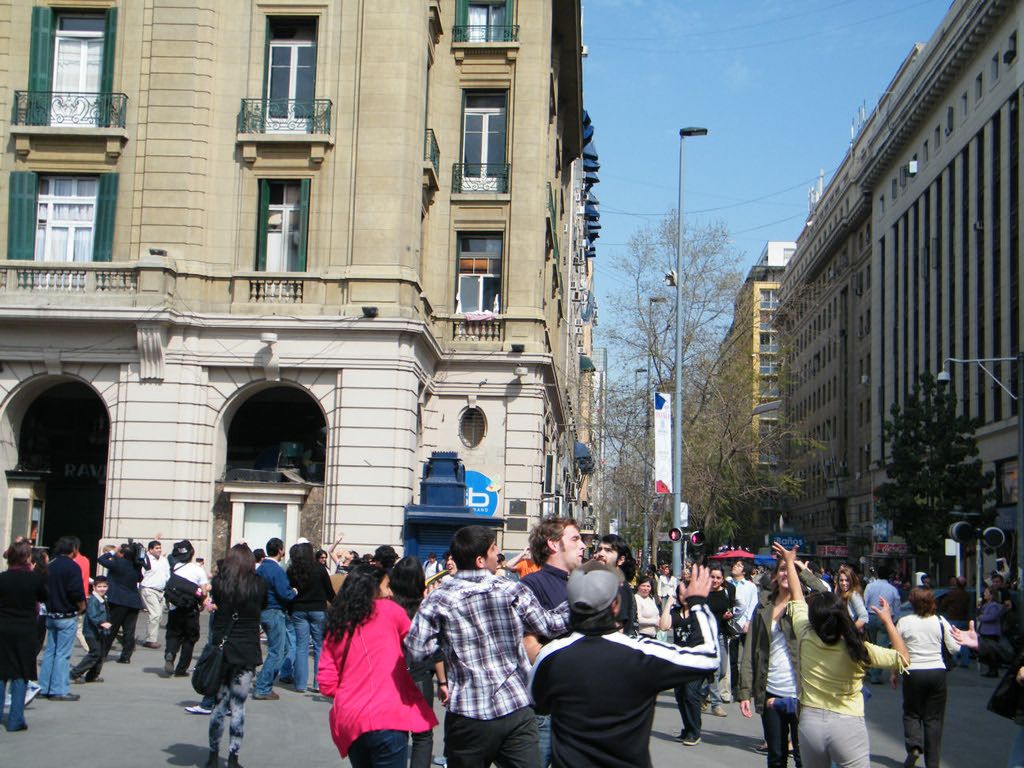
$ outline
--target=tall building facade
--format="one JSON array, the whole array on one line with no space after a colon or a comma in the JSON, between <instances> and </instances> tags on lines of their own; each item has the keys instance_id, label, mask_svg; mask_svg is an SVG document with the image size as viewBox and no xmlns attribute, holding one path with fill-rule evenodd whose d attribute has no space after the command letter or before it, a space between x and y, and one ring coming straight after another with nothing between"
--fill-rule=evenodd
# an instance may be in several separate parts
<instances>
[{"instance_id":1,"label":"tall building facade","mask_svg":"<svg viewBox=\"0 0 1024 768\"><path fill-rule=\"evenodd\" d=\"M1016 357L1024 318L1019 299L1021 252L1019 177L1021 130L1019 114L1024 74L1017 51L1023 12L1018 4L1006 0L956 1L928 43L914 45L877 106L859 127L843 160L827 187L813 195L810 215L783 281L781 313L787 336L786 410L806 439L792 446L789 456L804 487L789 509L793 528L806 536L810 545L839 546L842 558L886 554L875 545L888 540L888 531L874 524L873 488L884 481L887 447L882 440L883 423L925 372L950 371L964 411L983 420L977 436L985 467L996 472L1002 524L1010 528L1017 490L1016 401L978 366L947 363L948 358ZM1010 392L1021 391L1013 365L988 367Z\"/></svg>"},{"instance_id":2,"label":"tall building facade","mask_svg":"<svg viewBox=\"0 0 1024 768\"><path fill-rule=\"evenodd\" d=\"M0 131L7 138L0 168L10 199L0 218L0 437L0 535L32 535L44 543L74 532L92 549L103 540L187 537L214 554L239 537L261 544L269 535L344 543L357 550L383 543L402 545L406 506L415 501L421 467L434 451L458 451L481 519L507 532L505 546L519 546L549 497L570 497L579 482L575 451L580 347L571 328L582 307L571 291L573 249L588 233L573 231L573 167L582 150L581 26L579 0L378 0L372 3L215 0L14 0L0 19L5 54Z\"/></svg>"}]
</instances>

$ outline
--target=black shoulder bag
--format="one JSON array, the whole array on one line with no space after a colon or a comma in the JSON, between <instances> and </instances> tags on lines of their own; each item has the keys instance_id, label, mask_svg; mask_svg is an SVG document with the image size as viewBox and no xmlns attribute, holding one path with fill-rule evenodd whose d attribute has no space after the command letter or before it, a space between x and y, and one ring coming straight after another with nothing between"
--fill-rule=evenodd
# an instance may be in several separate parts
<instances>
[{"instance_id":1,"label":"black shoulder bag","mask_svg":"<svg viewBox=\"0 0 1024 768\"><path fill-rule=\"evenodd\" d=\"M208 642L194 667L191 678L192 686L196 693L206 696L215 696L223 681L226 671L223 657L224 648L239 614L234 613L228 626L219 643Z\"/></svg>"}]
</instances>

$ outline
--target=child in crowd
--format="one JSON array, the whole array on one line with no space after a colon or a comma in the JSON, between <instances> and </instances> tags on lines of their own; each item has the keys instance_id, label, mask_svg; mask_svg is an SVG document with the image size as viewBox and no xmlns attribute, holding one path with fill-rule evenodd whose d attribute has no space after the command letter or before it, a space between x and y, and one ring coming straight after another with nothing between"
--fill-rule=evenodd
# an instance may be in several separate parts
<instances>
[{"instance_id":1,"label":"child in crowd","mask_svg":"<svg viewBox=\"0 0 1024 768\"><path fill-rule=\"evenodd\" d=\"M108 578L101 575L95 578L91 595L87 602L86 615L83 627L83 633L88 646L88 653L70 672L71 683L102 682L100 675L104 659L103 649L111 626L105 597L109 586Z\"/></svg>"}]
</instances>

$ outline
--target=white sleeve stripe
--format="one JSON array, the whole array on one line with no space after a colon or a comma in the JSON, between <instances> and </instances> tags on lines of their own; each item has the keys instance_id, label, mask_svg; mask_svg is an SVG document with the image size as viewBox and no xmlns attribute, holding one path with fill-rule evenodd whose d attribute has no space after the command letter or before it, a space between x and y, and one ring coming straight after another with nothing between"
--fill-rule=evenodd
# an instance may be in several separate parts
<instances>
[{"instance_id":1,"label":"white sleeve stripe","mask_svg":"<svg viewBox=\"0 0 1024 768\"><path fill-rule=\"evenodd\" d=\"M536 671L541 663L549 656L553 653L569 646L582 639L583 635L579 633L572 633L571 635L551 641L543 646L534 663L529 669L527 683L527 689L531 700L531 704L535 703L533 695L533 685Z\"/></svg>"},{"instance_id":2,"label":"white sleeve stripe","mask_svg":"<svg viewBox=\"0 0 1024 768\"><path fill-rule=\"evenodd\" d=\"M703 641L699 646L685 647L670 645L649 639L637 640L618 634L603 636L607 640L629 646L641 652L670 662L675 664L700 670L708 670L717 669L719 662L718 634L714 619L706 605L699 605L693 609L693 614L696 618L701 630Z\"/></svg>"}]
</instances>

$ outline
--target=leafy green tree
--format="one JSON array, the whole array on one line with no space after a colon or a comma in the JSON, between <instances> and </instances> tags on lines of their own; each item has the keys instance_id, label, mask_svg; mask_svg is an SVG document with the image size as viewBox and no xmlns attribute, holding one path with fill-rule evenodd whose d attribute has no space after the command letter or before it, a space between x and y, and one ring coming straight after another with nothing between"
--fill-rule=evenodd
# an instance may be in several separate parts
<instances>
[{"instance_id":1,"label":"leafy green tree","mask_svg":"<svg viewBox=\"0 0 1024 768\"><path fill-rule=\"evenodd\" d=\"M974 434L982 422L957 412L955 393L950 388L939 385L931 374L921 374L918 385L902 405L895 403L891 409L891 419L884 423L883 438L889 449L889 458L885 468L888 480L876 489L879 516L891 521L892 529L920 553L941 556L947 527L957 519L952 513L956 509L971 513L981 513L979 523L984 524L993 518L993 473L983 471Z\"/></svg>"}]
</instances>

